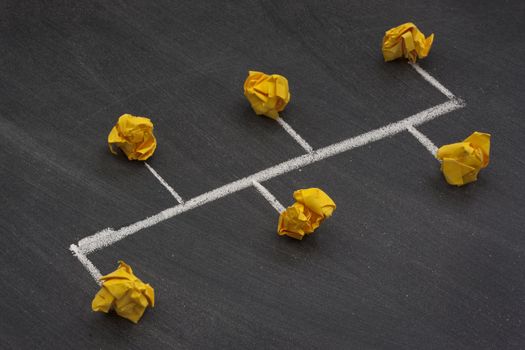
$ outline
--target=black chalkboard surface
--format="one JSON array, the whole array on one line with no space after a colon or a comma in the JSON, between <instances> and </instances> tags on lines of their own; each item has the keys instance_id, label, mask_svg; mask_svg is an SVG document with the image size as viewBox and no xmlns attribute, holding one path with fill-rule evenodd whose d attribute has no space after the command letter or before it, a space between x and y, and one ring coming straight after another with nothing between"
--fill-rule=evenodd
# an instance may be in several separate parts
<instances>
[{"instance_id":1,"label":"black chalkboard surface","mask_svg":"<svg viewBox=\"0 0 525 350\"><path fill-rule=\"evenodd\" d=\"M0 191L2 202L0 213L0 265L2 312L0 319L0 349L29 349L294 348L363 349L521 349L525 347L525 272L524 107L525 4L521 2L391 1L351 1L320 2L102 1L82 2L4 1L0 15ZM99 288L92 275L111 273L120 259L130 264L137 275L156 289L156 304L136 325L115 315L91 312L91 300ZM460 141L476 130L492 133L491 165L482 171L477 182L458 188L446 184L430 147ZM302 242L276 235L277 205L290 206L294 189L320 186L338 204L334 215ZM106 141L110 129L123 113L151 117L159 147L147 165L110 154ZM248 70L282 74L289 80L292 99L281 116L284 123L255 115L242 93ZM404 60L384 63L380 50L384 31L411 20L426 34L436 34L430 55L413 67Z\"/></svg>"}]
</instances>

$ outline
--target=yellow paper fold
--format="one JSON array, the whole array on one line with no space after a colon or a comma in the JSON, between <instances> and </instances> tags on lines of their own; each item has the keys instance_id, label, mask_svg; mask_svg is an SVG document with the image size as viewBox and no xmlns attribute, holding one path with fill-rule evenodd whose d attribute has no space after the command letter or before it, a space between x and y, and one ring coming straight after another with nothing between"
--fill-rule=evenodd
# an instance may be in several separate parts
<instances>
[{"instance_id":1,"label":"yellow paper fold","mask_svg":"<svg viewBox=\"0 0 525 350\"><path fill-rule=\"evenodd\" d=\"M477 175L481 169L487 167L489 163L490 145L490 134L478 132L475 132L462 142L442 146L438 150L436 156L441 162L441 169L447 182L452 185L461 186L477 180Z\"/></svg>"},{"instance_id":2,"label":"yellow paper fold","mask_svg":"<svg viewBox=\"0 0 525 350\"><path fill-rule=\"evenodd\" d=\"M129 160L146 160L153 155L157 145L155 137L153 134L153 125L150 119L143 117L138 117L128 114L124 114L119 119L117 123L112 129L108 137L108 142L110 150L113 154L117 154L117 146L125 153Z\"/></svg>"},{"instance_id":3,"label":"yellow paper fold","mask_svg":"<svg viewBox=\"0 0 525 350\"><path fill-rule=\"evenodd\" d=\"M431 48L435 34L431 34L427 39L421 31L412 23L406 23L391 29L386 32L383 39L382 50L385 61L390 61L402 57L408 58L411 62L416 62L417 58L421 59L427 56Z\"/></svg>"},{"instance_id":4,"label":"yellow paper fold","mask_svg":"<svg viewBox=\"0 0 525 350\"><path fill-rule=\"evenodd\" d=\"M249 71L249 74L244 84L244 93L251 105L257 115L264 115L271 118L276 119L280 116L278 112L282 112L290 100L291 96L289 90L288 81L285 77L275 74L267 75L261 72L253 71Z\"/></svg>"},{"instance_id":5,"label":"yellow paper fold","mask_svg":"<svg viewBox=\"0 0 525 350\"><path fill-rule=\"evenodd\" d=\"M144 283L134 275L130 266L119 260L119 267L113 272L100 278L103 285L92 301L92 310L106 313L113 308L118 315L135 323L139 321L143 314L147 306L154 307L154 290L150 285Z\"/></svg>"},{"instance_id":6,"label":"yellow paper fold","mask_svg":"<svg viewBox=\"0 0 525 350\"><path fill-rule=\"evenodd\" d=\"M318 188L310 188L298 190L294 192L295 203L280 214L277 231L279 235L285 235L300 240L307 234L313 233L319 226L321 222L332 215L336 207L332 199L324 192Z\"/></svg>"}]
</instances>

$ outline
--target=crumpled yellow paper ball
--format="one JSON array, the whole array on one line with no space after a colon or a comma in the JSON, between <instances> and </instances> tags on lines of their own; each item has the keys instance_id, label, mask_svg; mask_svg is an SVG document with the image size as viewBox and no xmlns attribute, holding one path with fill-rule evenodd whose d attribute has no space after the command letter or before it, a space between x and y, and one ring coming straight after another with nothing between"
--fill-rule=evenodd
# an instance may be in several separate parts
<instances>
[{"instance_id":1,"label":"crumpled yellow paper ball","mask_svg":"<svg viewBox=\"0 0 525 350\"><path fill-rule=\"evenodd\" d=\"M491 134L475 132L462 142L442 146L438 150L436 156L441 162L441 169L447 182L452 185L461 186L477 180L477 176L481 168L487 167L489 163L490 143Z\"/></svg>"},{"instance_id":2,"label":"crumpled yellow paper ball","mask_svg":"<svg viewBox=\"0 0 525 350\"><path fill-rule=\"evenodd\" d=\"M427 39L421 31L412 23L406 23L391 29L386 32L383 39L382 50L385 61L391 61L401 57L404 57L415 63L417 58L421 59L427 56L431 48L435 34L431 34Z\"/></svg>"},{"instance_id":3,"label":"crumpled yellow paper ball","mask_svg":"<svg viewBox=\"0 0 525 350\"><path fill-rule=\"evenodd\" d=\"M261 72L253 71L249 71L249 74L244 84L244 93L251 105L257 115L264 115L271 118L276 119L279 117L279 112L283 111L286 106L289 102L291 97L289 90L288 81L285 77L276 74L268 75Z\"/></svg>"},{"instance_id":4,"label":"crumpled yellow paper ball","mask_svg":"<svg viewBox=\"0 0 525 350\"><path fill-rule=\"evenodd\" d=\"M156 139L153 133L153 124L149 118L142 117L138 117L128 114L123 114L119 119L117 123L112 129L108 137L108 142L110 150L113 154L117 154L117 146L125 153L129 160L146 160L153 155L157 145Z\"/></svg>"},{"instance_id":5,"label":"crumpled yellow paper ball","mask_svg":"<svg viewBox=\"0 0 525 350\"><path fill-rule=\"evenodd\" d=\"M277 231L279 235L285 235L300 240L307 234L311 234L319 227L321 222L332 215L336 207L332 199L324 192L318 188L310 188L298 190L294 192L295 203L280 214Z\"/></svg>"},{"instance_id":6,"label":"crumpled yellow paper ball","mask_svg":"<svg viewBox=\"0 0 525 350\"><path fill-rule=\"evenodd\" d=\"M119 267L113 272L100 278L102 282L102 287L95 296L92 302L92 310L106 313L113 307L118 315L135 323L139 321L143 314L147 306L154 307L154 290L150 285L144 283L134 275L130 266L119 260Z\"/></svg>"}]
</instances>

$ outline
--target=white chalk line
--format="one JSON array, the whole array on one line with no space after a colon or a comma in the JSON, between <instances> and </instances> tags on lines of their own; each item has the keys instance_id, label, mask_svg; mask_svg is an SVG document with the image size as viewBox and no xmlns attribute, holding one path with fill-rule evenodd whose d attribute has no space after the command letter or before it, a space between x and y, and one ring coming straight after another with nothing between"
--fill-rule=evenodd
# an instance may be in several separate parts
<instances>
[{"instance_id":1,"label":"white chalk line","mask_svg":"<svg viewBox=\"0 0 525 350\"><path fill-rule=\"evenodd\" d=\"M273 207L278 213L282 213L285 209L285 208L270 191L258 182L254 180L255 181L252 181L253 185L260 193Z\"/></svg>"},{"instance_id":2,"label":"white chalk line","mask_svg":"<svg viewBox=\"0 0 525 350\"><path fill-rule=\"evenodd\" d=\"M70 250L78 259L82 264L88 271L98 284L101 285L100 277L101 279L102 275L100 272L94 265L86 256L86 255L82 253L76 245L72 244L70 247Z\"/></svg>"},{"instance_id":3,"label":"white chalk line","mask_svg":"<svg viewBox=\"0 0 525 350\"><path fill-rule=\"evenodd\" d=\"M422 68L416 63L413 63L409 62L410 65L428 82L450 99L454 99L455 95L449 90L440 83L432 76Z\"/></svg>"},{"instance_id":4,"label":"white chalk line","mask_svg":"<svg viewBox=\"0 0 525 350\"><path fill-rule=\"evenodd\" d=\"M309 153L313 153L313 148L309 145L307 141L302 138L289 124L285 122L282 118L278 117L277 120L279 124L283 127L285 131L287 131L290 136L304 149Z\"/></svg>"},{"instance_id":5,"label":"white chalk line","mask_svg":"<svg viewBox=\"0 0 525 350\"><path fill-rule=\"evenodd\" d=\"M282 127L310 154L292 159L243 179L231 183L191 199L188 203L184 203L181 198L152 168L148 166L151 171L181 204L165 210L155 215L120 229L116 231L110 228L100 231L93 235L80 240L78 246L71 244L70 249L89 272L99 285L101 273L86 256L87 254L112 244L140 230L154 225L181 213L241 190L248 187L251 178L251 184L260 190L255 184L256 182L270 194L258 181L263 181L312 163L395 134L407 129L413 135L433 154L435 146L428 138L413 127L419 125L440 116L465 106L464 102L457 97L417 64L411 64L414 69L428 82L451 100L400 121L369 132L323 148L319 150L313 155L313 148L285 122L280 117L278 120ZM424 144L421 140L425 140Z\"/></svg>"},{"instance_id":6,"label":"white chalk line","mask_svg":"<svg viewBox=\"0 0 525 350\"><path fill-rule=\"evenodd\" d=\"M429 138L414 127L412 126L408 126L407 129L431 154L435 157L437 152L438 148Z\"/></svg>"},{"instance_id":7,"label":"white chalk line","mask_svg":"<svg viewBox=\"0 0 525 350\"><path fill-rule=\"evenodd\" d=\"M144 162L145 165L149 170L170 193L180 204L184 203L184 201L180 195L155 171L155 169L151 167L148 163Z\"/></svg>"},{"instance_id":8,"label":"white chalk line","mask_svg":"<svg viewBox=\"0 0 525 350\"><path fill-rule=\"evenodd\" d=\"M78 243L78 250L85 255L108 246L130 235L164 221L182 213L242 190L253 185L254 180L259 183L319 161L405 131L410 126L416 126L424 123L465 106L462 100L456 98L425 110L397 122L392 123L365 133L319 149L307 154L302 155L225 185L195 197L183 203L164 210L154 215L117 230L107 228L82 239Z\"/></svg>"}]
</instances>

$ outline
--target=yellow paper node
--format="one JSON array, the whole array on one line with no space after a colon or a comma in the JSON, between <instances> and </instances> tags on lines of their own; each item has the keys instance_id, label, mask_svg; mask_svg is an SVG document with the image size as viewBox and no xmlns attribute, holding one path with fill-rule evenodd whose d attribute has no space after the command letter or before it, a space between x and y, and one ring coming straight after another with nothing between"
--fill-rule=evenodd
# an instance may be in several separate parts
<instances>
[{"instance_id":1,"label":"yellow paper node","mask_svg":"<svg viewBox=\"0 0 525 350\"><path fill-rule=\"evenodd\" d=\"M286 235L301 241L305 234L311 234L317 229L322 221L332 215L336 207L332 199L324 192L317 188L311 188L298 190L294 192L295 203L282 212L279 218L277 231L279 235Z\"/></svg>"},{"instance_id":2,"label":"yellow paper node","mask_svg":"<svg viewBox=\"0 0 525 350\"><path fill-rule=\"evenodd\" d=\"M427 56L431 48L435 34L432 34L426 38L413 23L406 23L391 29L386 32L383 39L382 50L385 61L391 61L401 57L404 57L415 63L417 58L421 59Z\"/></svg>"},{"instance_id":3,"label":"yellow paper node","mask_svg":"<svg viewBox=\"0 0 525 350\"><path fill-rule=\"evenodd\" d=\"M277 119L279 116L279 112L283 111L290 100L291 96L289 90L288 81L285 77L276 74L268 75L261 72L253 71L249 71L249 74L244 84L244 93L251 105L257 115L264 115L273 119Z\"/></svg>"},{"instance_id":4,"label":"yellow paper node","mask_svg":"<svg viewBox=\"0 0 525 350\"><path fill-rule=\"evenodd\" d=\"M481 169L487 167L489 163L490 143L490 134L478 132L475 132L462 142L442 146L438 150L436 156L441 162L441 169L447 182L452 185L461 186L477 180L477 175Z\"/></svg>"},{"instance_id":5,"label":"yellow paper node","mask_svg":"<svg viewBox=\"0 0 525 350\"><path fill-rule=\"evenodd\" d=\"M146 160L153 155L157 145L155 137L153 134L153 125L150 119L143 117L138 117L128 114L124 114L119 119L117 123L112 129L108 137L108 141L110 150L113 154L117 154L117 146L125 153L129 160Z\"/></svg>"},{"instance_id":6,"label":"yellow paper node","mask_svg":"<svg viewBox=\"0 0 525 350\"><path fill-rule=\"evenodd\" d=\"M92 302L92 311L99 311L107 313L113 307L118 315L131 321L137 323L142 316L147 306L154 307L154 290L149 284L145 284L134 275L130 266L119 260L119 267L113 272L100 278L102 282L102 287L95 296Z\"/></svg>"}]
</instances>

